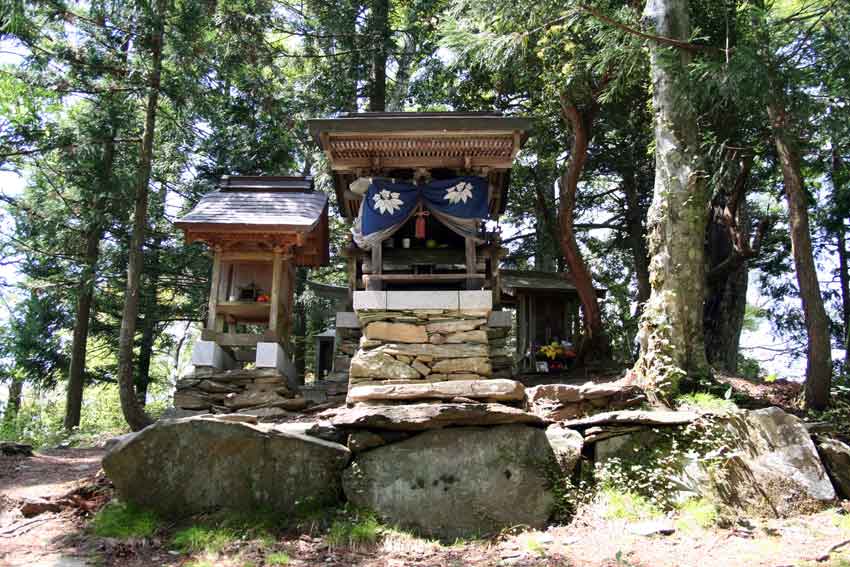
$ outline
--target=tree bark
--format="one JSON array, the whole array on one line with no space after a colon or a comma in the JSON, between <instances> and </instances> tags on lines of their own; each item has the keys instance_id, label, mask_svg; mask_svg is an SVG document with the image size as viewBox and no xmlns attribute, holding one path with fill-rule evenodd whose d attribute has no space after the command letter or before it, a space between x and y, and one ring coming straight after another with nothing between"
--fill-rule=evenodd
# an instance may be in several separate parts
<instances>
[{"instance_id":1,"label":"tree bark","mask_svg":"<svg viewBox=\"0 0 850 567\"><path fill-rule=\"evenodd\" d=\"M579 360L585 361L588 357L600 359L610 358L611 352L609 339L603 328L600 308L591 274L582 256L575 236L574 225L574 212L578 182L583 171L587 156L592 118L592 111L583 113L569 100L562 98L561 107L563 116L573 130L573 136L569 162L559 181L559 210L560 242L562 253L567 264L582 307L585 334L580 347Z\"/></svg>"},{"instance_id":2,"label":"tree bark","mask_svg":"<svg viewBox=\"0 0 850 567\"><path fill-rule=\"evenodd\" d=\"M387 77L386 71L388 56L390 35L389 22L390 0L373 0L372 7L372 15L373 23L372 30L374 45L372 60L372 80L369 105L369 110L375 112L382 112L386 110Z\"/></svg>"},{"instance_id":3,"label":"tree bark","mask_svg":"<svg viewBox=\"0 0 850 567\"><path fill-rule=\"evenodd\" d=\"M650 42L651 68L655 122L656 168L653 200L648 214L647 231L651 292L642 316L639 333L641 355L634 369L640 383L660 398L675 394L683 380L708 373L703 336L704 260L704 244L708 199L699 153L696 116L689 101L686 82L690 57L687 52ZM655 35L686 41L690 30L687 0L648 0L645 6L644 18Z\"/></svg>"},{"instance_id":4,"label":"tree bark","mask_svg":"<svg viewBox=\"0 0 850 567\"><path fill-rule=\"evenodd\" d=\"M99 247L103 232L99 224L90 227L87 233L84 266L78 286L78 293L72 342L66 400L66 412L64 422L65 429L70 430L79 425L81 416L81 410L83 395L88 333L94 292L94 283L99 252ZM111 173L111 164L109 169Z\"/></svg>"},{"instance_id":5,"label":"tree bark","mask_svg":"<svg viewBox=\"0 0 850 567\"><path fill-rule=\"evenodd\" d=\"M143 248L147 223L147 210L149 195L149 185L152 163L152 155L162 63L162 47L164 31L164 0L158 0L153 32L151 38L151 58L152 68L150 74L143 135L136 178L136 185L132 232L128 261L127 278L119 340L119 391L123 413L131 429L136 432L153 422L138 402L134 386L133 351L139 305L139 293L141 273L143 266Z\"/></svg>"},{"instance_id":6,"label":"tree bark","mask_svg":"<svg viewBox=\"0 0 850 567\"><path fill-rule=\"evenodd\" d=\"M829 404L832 368L829 323L819 285L817 271L813 256L809 223L807 197L804 187L797 138L792 129L791 119L782 103L775 101L768 105L768 116L771 122L774 142L780 162L788 207L792 252L807 332L807 364L805 388L805 405L807 409L823 410Z\"/></svg>"}]
</instances>

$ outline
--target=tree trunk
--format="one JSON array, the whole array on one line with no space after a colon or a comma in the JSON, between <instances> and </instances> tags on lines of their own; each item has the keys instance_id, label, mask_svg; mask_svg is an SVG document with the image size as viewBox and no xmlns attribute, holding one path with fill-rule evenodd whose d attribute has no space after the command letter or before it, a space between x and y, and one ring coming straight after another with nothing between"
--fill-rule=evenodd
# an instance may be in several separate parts
<instances>
[{"instance_id":1,"label":"tree trunk","mask_svg":"<svg viewBox=\"0 0 850 567\"><path fill-rule=\"evenodd\" d=\"M304 293L306 285L306 273L304 268L296 268L295 290L296 301L293 302L293 327L292 331L293 347L293 362L298 376L304 377L306 370L306 352L307 330L307 314L303 303L296 299ZM316 379L321 378L316 375Z\"/></svg>"},{"instance_id":2,"label":"tree trunk","mask_svg":"<svg viewBox=\"0 0 850 567\"><path fill-rule=\"evenodd\" d=\"M805 405L807 409L823 410L829 404L832 367L829 325L819 285L817 271L813 256L808 215L807 196L805 192L797 143L790 119L783 105L777 101L770 104L768 109L775 145L780 161L789 213L789 220L792 251L808 339L805 393Z\"/></svg>"},{"instance_id":3,"label":"tree trunk","mask_svg":"<svg viewBox=\"0 0 850 567\"><path fill-rule=\"evenodd\" d=\"M646 302L650 296L651 288L649 280L649 262L646 245L644 225L644 215L641 209L638 189L633 170L623 177L623 186L626 199L626 206L625 217L627 228L628 240L633 259L637 284L636 308L635 317L639 318Z\"/></svg>"},{"instance_id":4,"label":"tree trunk","mask_svg":"<svg viewBox=\"0 0 850 567\"><path fill-rule=\"evenodd\" d=\"M642 316L639 333L641 355L634 369L641 385L661 396L674 395L683 379L705 374L707 370L703 337L704 243L708 200L704 174L700 169L696 116L687 100L686 82L690 57L687 53L650 41L651 69L655 123L656 167L654 192L647 222L651 293ZM687 0L647 0L643 17L655 35L683 40L688 40L690 30Z\"/></svg>"},{"instance_id":5,"label":"tree trunk","mask_svg":"<svg viewBox=\"0 0 850 567\"><path fill-rule=\"evenodd\" d=\"M844 229L842 219L842 224L839 228L837 236L838 244L838 254L839 262L838 266L841 292L842 310L843 336L845 352L845 360L844 365L846 370L850 370L850 273L848 273L848 254Z\"/></svg>"},{"instance_id":6,"label":"tree trunk","mask_svg":"<svg viewBox=\"0 0 850 567\"><path fill-rule=\"evenodd\" d=\"M372 80L369 105L369 110L375 112L383 112L386 108L387 78L386 70L388 57L390 35L389 22L390 0L374 0L372 6L372 16L373 22L372 33L374 44L372 60Z\"/></svg>"},{"instance_id":7,"label":"tree trunk","mask_svg":"<svg viewBox=\"0 0 850 567\"><path fill-rule=\"evenodd\" d=\"M66 400L66 412L64 422L65 429L70 430L78 426L80 422L84 385L84 377L87 348L87 342L94 289L94 283L99 252L99 246L103 233L101 226L91 226L87 232L86 241L85 262L78 286L78 293L72 342Z\"/></svg>"},{"instance_id":8,"label":"tree trunk","mask_svg":"<svg viewBox=\"0 0 850 567\"><path fill-rule=\"evenodd\" d=\"M748 286L748 267L746 259L742 258L713 278L711 273L735 254L728 232L721 220L714 215L709 227L708 248L709 278L708 276L704 312L704 331L707 362L713 367L731 373L737 372L739 346L746 308L746 297ZM747 227L749 223L746 206L739 206L737 212L739 227Z\"/></svg>"},{"instance_id":9,"label":"tree trunk","mask_svg":"<svg viewBox=\"0 0 850 567\"><path fill-rule=\"evenodd\" d=\"M844 367L846 371L850 371L850 267L848 265L848 254L844 221L845 212L839 210L837 221L837 234L838 268L841 293L843 336L845 355ZM839 155L835 141L832 143L832 170L833 192L836 196L841 194L839 183L839 172L842 168L842 161Z\"/></svg>"},{"instance_id":10,"label":"tree trunk","mask_svg":"<svg viewBox=\"0 0 850 567\"><path fill-rule=\"evenodd\" d=\"M574 225L574 212L578 182L586 162L590 133L591 113L583 113L572 103L564 98L561 105L563 116L569 123L573 131L573 136L569 162L559 181L559 211L560 241L562 253L567 264L582 307L584 323L584 336L580 347L579 360L585 360L589 357L599 359L611 358L610 342L603 328L601 312L591 274L584 261L575 236Z\"/></svg>"},{"instance_id":11,"label":"tree trunk","mask_svg":"<svg viewBox=\"0 0 850 567\"><path fill-rule=\"evenodd\" d=\"M535 203L535 210L538 221L535 226L535 269L540 271L551 272L555 270L555 260L556 254L552 254L553 231L554 222L552 218L552 203L546 197L545 190L535 175L534 183L536 196Z\"/></svg>"},{"instance_id":12,"label":"tree trunk","mask_svg":"<svg viewBox=\"0 0 850 567\"><path fill-rule=\"evenodd\" d=\"M140 278L143 267L143 250L147 221L147 212L154 134L161 75L164 9L164 0L158 0L153 33L151 39L151 56L152 68L149 78L149 89L147 101L144 129L137 172L132 232L128 261L127 278L119 340L119 391L123 413L132 430L136 432L153 422L138 402L134 388L133 351L139 305Z\"/></svg>"},{"instance_id":13,"label":"tree trunk","mask_svg":"<svg viewBox=\"0 0 850 567\"><path fill-rule=\"evenodd\" d=\"M4 423L8 425L12 423L17 417L21 406L22 400L23 379L17 377L13 377L9 386L8 399L3 416Z\"/></svg>"}]
</instances>

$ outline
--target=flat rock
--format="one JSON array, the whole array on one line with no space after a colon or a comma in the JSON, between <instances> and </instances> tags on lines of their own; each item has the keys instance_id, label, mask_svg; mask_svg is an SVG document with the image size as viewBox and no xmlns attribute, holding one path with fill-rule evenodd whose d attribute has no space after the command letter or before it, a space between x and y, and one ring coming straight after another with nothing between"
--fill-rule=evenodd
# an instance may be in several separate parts
<instances>
[{"instance_id":1,"label":"flat rock","mask_svg":"<svg viewBox=\"0 0 850 567\"><path fill-rule=\"evenodd\" d=\"M486 331L480 330L474 330L472 331L465 331L446 335L446 344L471 343L488 344L488 339Z\"/></svg>"},{"instance_id":2,"label":"flat rock","mask_svg":"<svg viewBox=\"0 0 850 567\"><path fill-rule=\"evenodd\" d=\"M530 403L543 400L556 401L554 402L567 403L577 402L582 399L579 386L564 384L545 384L526 389Z\"/></svg>"},{"instance_id":3,"label":"flat rock","mask_svg":"<svg viewBox=\"0 0 850 567\"><path fill-rule=\"evenodd\" d=\"M438 403L421 403L400 405L359 405L339 410L332 419L334 427L395 430L396 431L417 431L455 426L494 425L517 423L536 425L542 425L543 421L539 417L516 408L496 403L464 404Z\"/></svg>"},{"instance_id":4,"label":"flat rock","mask_svg":"<svg viewBox=\"0 0 850 567\"><path fill-rule=\"evenodd\" d=\"M247 408L238 410L237 414L230 414L233 415L241 415L253 417L259 422L272 422L276 420L289 418L298 415L281 407L255 407L253 408Z\"/></svg>"},{"instance_id":5,"label":"flat rock","mask_svg":"<svg viewBox=\"0 0 850 567\"><path fill-rule=\"evenodd\" d=\"M228 394L224 400L224 405L229 408L234 409L239 409L256 406L266 406L282 402L286 399L277 393L272 391L246 391L246 392L235 394L237 393Z\"/></svg>"},{"instance_id":6,"label":"flat rock","mask_svg":"<svg viewBox=\"0 0 850 567\"><path fill-rule=\"evenodd\" d=\"M844 498L850 498L850 446L834 438L819 438L817 444L817 449L828 472L832 480L837 493Z\"/></svg>"},{"instance_id":7,"label":"flat rock","mask_svg":"<svg viewBox=\"0 0 850 567\"><path fill-rule=\"evenodd\" d=\"M498 401L511 401L524 399L524 386L515 380L497 379L495 380L455 380L451 381L407 384L355 386L349 390L347 399L348 403L352 403L373 400L449 399L460 397Z\"/></svg>"},{"instance_id":8,"label":"flat rock","mask_svg":"<svg viewBox=\"0 0 850 567\"><path fill-rule=\"evenodd\" d=\"M575 428L585 428L597 425L620 424L629 425L633 424L656 425L683 425L694 421L699 418L699 414L694 412L676 411L625 410L606 412L583 418L565 421L564 426Z\"/></svg>"},{"instance_id":9,"label":"flat rock","mask_svg":"<svg viewBox=\"0 0 850 567\"><path fill-rule=\"evenodd\" d=\"M244 510L268 509L280 513L295 513L296 502L310 499L317 504L335 505L340 499L340 476L351 455L346 447L303 435L277 430L270 426L254 425L196 417L158 421L112 449L103 459L103 468L123 500L155 511L167 517L183 517L222 508Z\"/></svg>"},{"instance_id":10,"label":"flat rock","mask_svg":"<svg viewBox=\"0 0 850 567\"><path fill-rule=\"evenodd\" d=\"M475 330L476 329L488 321L485 319L467 319L465 320L459 320L435 322L430 323L426 326L428 333L439 333L446 334L462 332Z\"/></svg>"},{"instance_id":11,"label":"flat rock","mask_svg":"<svg viewBox=\"0 0 850 567\"><path fill-rule=\"evenodd\" d=\"M388 344L376 349L391 355L405 355L414 357L421 356L429 356L436 360L439 359L458 358L479 357L489 357L489 350L487 345L479 344Z\"/></svg>"},{"instance_id":12,"label":"flat rock","mask_svg":"<svg viewBox=\"0 0 850 567\"><path fill-rule=\"evenodd\" d=\"M373 510L386 521L426 535L443 538L476 537L518 525L542 528L552 512L554 501L546 471L554 457L543 430L520 425L507 425L490 428L459 428L426 432L407 440L379 447L358 455L342 477L347 499L356 506Z\"/></svg>"},{"instance_id":13,"label":"flat rock","mask_svg":"<svg viewBox=\"0 0 850 567\"><path fill-rule=\"evenodd\" d=\"M492 368L489 359L485 357L470 357L468 358L445 359L434 362L430 369L434 373L469 373L487 376L492 373Z\"/></svg>"},{"instance_id":14,"label":"flat rock","mask_svg":"<svg viewBox=\"0 0 850 567\"><path fill-rule=\"evenodd\" d=\"M397 360L389 353L384 351L384 346L370 351L358 351L352 359L349 372L352 379L417 379L421 377L420 373L409 365Z\"/></svg>"},{"instance_id":15,"label":"flat rock","mask_svg":"<svg viewBox=\"0 0 850 567\"><path fill-rule=\"evenodd\" d=\"M663 520L651 520L633 523L628 524L628 531L633 534L642 536L663 535L673 535L676 531L675 526L671 520L661 519Z\"/></svg>"},{"instance_id":16,"label":"flat rock","mask_svg":"<svg viewBox=\"0 0 850 567\"><path fill-rule=\"evenodd\" d=\"M365 331L365 337L369 340L375 340L408 343L424 343L428 341L428 338L425 326L407 323L393 323L382 321L368 324Z\"/></svg>"}]
</instances>

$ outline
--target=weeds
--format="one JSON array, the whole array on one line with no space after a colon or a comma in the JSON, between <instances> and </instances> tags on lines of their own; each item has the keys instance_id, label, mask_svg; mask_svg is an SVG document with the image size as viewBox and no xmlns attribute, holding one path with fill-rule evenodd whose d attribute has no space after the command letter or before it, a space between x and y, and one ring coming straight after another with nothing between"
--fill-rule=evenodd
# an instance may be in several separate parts
<instances>
[{"instance_id":1,"label":"weeds","mask_svg":"<svg viewBox=\"0 0 850 567\"><path fill-rule=\"evenodd\" d=\"M656 518L662 516L662 511L647 499L640 495L629 492L624 492L608 487L602 489L599 496L602 503L604 504L605 516L610 519L620 519L633 521Z\"/></svg>"},{"instance_id":2,"label":"weeds","mask_svg":"<svg viewBox=\"0 0 850 567\"><path fill-rule=\"evenodd\" d=\"M276 552L266 556L265 561L266 565L273 567L277 567L287 565L290 563L290 557L284 552Z\"/></svg>"},{"instance_id":3,"label":"weeds","mask_svg":"<svg viewBox=\"0 0 850 567\"><path fill-rule=\"evenodd\" d=\"M358 512L353 517L337 519L331 525L326 538L328 544L332 547L347 547L356 548L374 545L380 538L382 531L382 526L373 514L366 512Z\"/></svg>"},{"instance_id":4,"label":"weeds","mask_svg":"<svg viewBox=\"0 0 850 567\"><path fill-rule=\"evenodd\" d=\"M677 527L685 531L695 531L699 528L705 529L715 525L718 519L718 511L715 505L709 500L701 498L687 500L679 509L680 515L677 521Z\"/></svg>"},{"instance_id":5,"label":"weeds","mask_svg":"<svg viewBox=\"0 0 850 567\"><path fill-rule=\"evenodd\" d=\"M105 537L122 539L151 537L158 527L158 520L155 514L149 511L143 510L135 506L117 501L112 501L95 515L91 523L91 528L94 534L100 537Z\"/></svg>"},{"instance_id":6,"label":"weeds","mask_svg":"<svg viewBox=\"0 0 850 567\"><path fill-rule=\"evenodd\" d=\"M688 407L698 409L711 411L717 413L727 413L737 409L736 404L729 399L721 398L711 393L705 392L696 392L685 394L678 397L676 400L678 407Z\"/></svg>"},{"instance_id":7,"label":"weeds","mask_svg":"<svg viewBox=\"0 0 850 567\"><path fill-rule=\"evenodd\" d=\"M240 537L234 530L219 527L193 526L181 530L175 533L171 541L176 548L186 553L218 553Z\"/></svg>"}]
</instances>

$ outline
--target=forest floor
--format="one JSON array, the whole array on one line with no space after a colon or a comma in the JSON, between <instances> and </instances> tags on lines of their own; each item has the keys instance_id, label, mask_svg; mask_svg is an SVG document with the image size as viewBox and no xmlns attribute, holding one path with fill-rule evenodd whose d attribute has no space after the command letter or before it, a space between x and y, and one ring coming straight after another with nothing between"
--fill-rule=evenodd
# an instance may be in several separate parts
<instances>
[{"instance_id":1,"label":"forest floor","mask_svg":"<svg viewBox=\"0 0 850 567\"><path fill-rule=\"evenodd\" d=\"M827 561L817 562L832 546L850 538L850 516L840 506L814 515L778 520L753 520L724 527L703 528L674 517L670 520L676 528L674 534L646 536L634 533L644 523L609 519L598 505L588 505L568 525L511 534L504 533L487 539L443 543L417 538L402 532L378 528L374 539L358 546L337 543L326 528L303 526L254 537L243 535L220 539L215 547L190 553L178 549L171 539L180 526L160 524L151 537L123 540L96 536L90 527L91 509L103 504L106 481L97 475L103 451L96 449L49 450L31 457L0 457L0 566L56 567L113 566L257 567L275 565L309 566L420 567L502 566L529 567L711 567L850 566L850 557L837 550ZM82 498L67 500L63 509L23 519L19 508L23 501L41 498L54 501L70 494L83 494Z\"/></svg>"}]
</instances>

